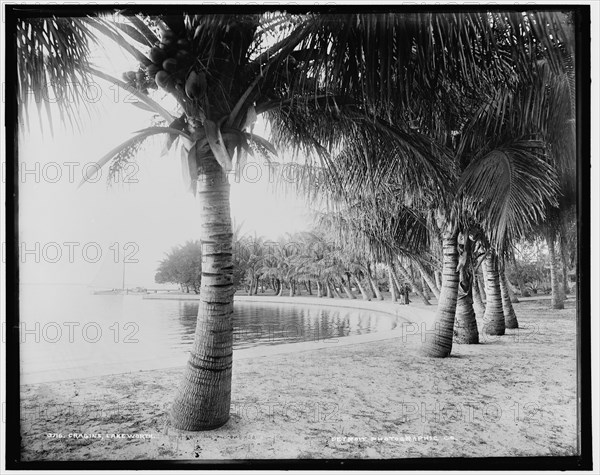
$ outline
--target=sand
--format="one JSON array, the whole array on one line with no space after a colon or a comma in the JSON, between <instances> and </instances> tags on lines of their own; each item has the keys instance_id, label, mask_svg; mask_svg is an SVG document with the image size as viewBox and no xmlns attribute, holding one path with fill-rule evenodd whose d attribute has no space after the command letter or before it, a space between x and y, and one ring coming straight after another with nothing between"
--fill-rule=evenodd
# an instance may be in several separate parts
<instances>
[{"instance_id":1,"label":"sand","mask_svg":"<svg viewBox=\"0 0 600 475\"><path fill-rule=\"evenodd\" d=\"M514 305L522 328L508 331L504 337L484 337L479 345L454 345L451 358L429 359L418 354L421 336L414 330L390 333L390 338L347 345L335 343L315 349L308 347L293 353L273 354L234 361L231 419L224 427L210 432L187 433L174 430L167 425L168 408L184 368L156 370L31 385L21 387L21 416L22 460L241 459L292 458L389 458L578 455L577 433L576 322L575 301L566 301L566 310L550 310L548 300L530 300Z\"/></svg>"}]
</instances>

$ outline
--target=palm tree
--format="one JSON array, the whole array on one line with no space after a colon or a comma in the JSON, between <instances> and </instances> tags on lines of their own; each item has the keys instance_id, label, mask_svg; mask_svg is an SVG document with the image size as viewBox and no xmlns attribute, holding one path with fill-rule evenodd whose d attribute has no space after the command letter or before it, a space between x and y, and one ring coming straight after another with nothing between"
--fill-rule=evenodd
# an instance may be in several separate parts
<instances>
[{"instance_id":1,"label":"palm tree","mask_svg":"<svg viewBox=\"0 0 600 475\"><path fill-rule=\"evenodd\" d=\"M544 219L548 204L554 202L558 191L555 165L548 160L547 148L550 141L542 141L547 138L548 119L543 90L548 87L554 93L553 84L545 80L546 63L539 64L536 57L532 58L530 74L523 78L514 77L505 89L490 82L487 89L488 99L483 101L465 100L454 102L456 118L473 117L472 122L462 123L458 120L448 120L447 115L440 120L433 116L434 126L429 125L429 133L439 143L438 151L445 146L450 149L445 155L454 157L461 176L456 185L456 201L451 200L445 207L440 207L444 247L444 285L447 291L445 298L440 297L436 326L438 330L434 343L424 345L425 353L434 356L446 356L450 353L456 308L456 298L459 285L455 246L459 228L469 235L468 229L461 223L469 216L482 226L488 250L484 263L486 270L488 303L484 317L490 322L484 327L490 334L503 334L506 325L515 328L518 324L510 300L501 298L500 265L512 243L531 231L533 225ZM345 166L336 165L346 177L339 194L345 193L354 202L358 187L369 187L374 175L379 181L378 192L392 190L386 195L389 200L407 200L397 193L386 169L387 163L371 161L374 171L356 170L359 157L351 160L353 167L349 167L343 152L337 157ZM465 298L461 300L461 308L470 308L465 313L471 322L460 327L476 328L472 306L472 281L463 270ZM378 156L394 155L390 149L376 152ZM354 147L364 155L364 147ZM419 120L427 121L425 113ZM426 112L435 108L422 107ZM353 186L347 186L349 179Z\"/></svg>"},{"instance_id":2,"label":"palm tree","mask_svg":"<svg viewBox=\"0 0 600 475\"><path fill-rule=\"evenodd\" d=\"M515 13L489 16L486 12L448 16L437 14L308 14L298 15L261 12L241 15L205 14L186 6L186 12L172 7L169 15L146 14L134 9L119 10L121 21L95 16L78 19L43 18L29 19L22 8L17 24L17 37L20 105L28 102L30 89L38 93L51 87L63 98L65 91L77 93L70 84L80 84L92 74L125 87L125 83L89 65L90 30L110 38L140 61L140 69L128 78L141 105L161 115L168 127L150 127L102 157L99 166L117 159L149 136L165 133L182 144L183 159L189 166L189 187L198 199L202 229L199 238L204 245L202 286L194 345L172 409L173 426L191 431L216 428L228 421L231 395L233 282L232 269L232 232L227 174L252 148L262 153L275 152L267 141L249 132L259 114L266 114L273 128L295 135L295 142L319 151L341 144L334 127L322 129L318 136L287 128L290 108L305 116L311 107L323 108L335 116L340 108L351 108L355 124L363 126L369 121L380 129L389 129L384 119L398 105L410 106L417 92L423 96L444 91L439 78L452 78L474 89L491 79L505 80L504 54L491 39L496 34L492 24L526 42L533 37L550 49L562 34L551 16L537 14L538 28L527 27L530 17ZM147 94L155 84L175 98L179 109L173 116ZM404 134L387 132L389 139L402 148L415 148ZM475 74L465 65L486 61L486 75ZM58 104L70 119L76 117L77 109L64 102ZM529 54L518 40L513 57L522 58ZM517 59L511 66L511 74L528 70ZM552 36L546 35L546 24L556 33Z\"/></svg>"}]
</instances>

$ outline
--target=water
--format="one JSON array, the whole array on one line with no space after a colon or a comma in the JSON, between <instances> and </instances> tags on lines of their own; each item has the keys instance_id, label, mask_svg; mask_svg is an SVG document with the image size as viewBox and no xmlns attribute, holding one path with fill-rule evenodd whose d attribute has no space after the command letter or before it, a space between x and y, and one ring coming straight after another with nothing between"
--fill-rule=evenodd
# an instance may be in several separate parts
<instances>
[{"instance_id":1,"label":"water","mask_svg":"<svg viewBox=\"0 0 600 475\"><path fill-rule=\"evenodd\" d=\"M198 303L193 301L161 300L148 300L139 295L93 295L85 286L39 285L22 285L20 297L21 343L20 355L22 379L24 383L121 372L125 370L149 369L184 363L193 343ZM300 341L335 340L346 336L391 330L399 324L396 318L381 313L358 309L250 302L236 302L234 313L234 349L243 349L266 345L278 345Z\"/></svg>"}]
</instances>

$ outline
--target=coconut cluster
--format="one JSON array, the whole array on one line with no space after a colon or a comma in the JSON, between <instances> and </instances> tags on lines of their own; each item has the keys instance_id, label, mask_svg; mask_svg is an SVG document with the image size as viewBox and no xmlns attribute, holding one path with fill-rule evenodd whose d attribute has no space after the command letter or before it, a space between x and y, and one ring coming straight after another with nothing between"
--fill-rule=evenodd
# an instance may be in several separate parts
<instances>
[{"instance_id":1,"label":"coconut cluster","mask_svg":"<svg viewBox=\"0 0 600 475\"><path fill-rule=\"evenodd\" d=\"M199 99L206 82L204 75L196 73L192 68L194 64L194 57L191 51L191 42L184 36L179 36L171 30L164 30L161 35L161 40L152 47L149 56L151 63L146 68L146 75L161 88L168 92L183 91L191 99Z\"/></svg>"},{"instance_id":2,"label":"coconut cluster","mask_svg":"<svg viewBox=\"0 0 600 475\"><path fill-rule=\"evenodd\" d=\"M157 88L156 84L153 79L150 79L147 77L145 69L140 68L136 71L128 71L123 74L123 78L127 86L139 90L145 94L148 94L148 90L149 88L153 89Z\"/></svg>"}]
</instances>

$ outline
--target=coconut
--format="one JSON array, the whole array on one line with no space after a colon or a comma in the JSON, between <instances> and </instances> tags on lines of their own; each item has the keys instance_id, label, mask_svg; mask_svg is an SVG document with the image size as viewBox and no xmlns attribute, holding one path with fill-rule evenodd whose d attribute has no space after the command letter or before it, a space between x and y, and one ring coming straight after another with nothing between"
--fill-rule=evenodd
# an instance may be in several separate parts
<instances>
[{"instance_id":1,"label":"coconut","mask_svg":"<svg viewBox=\"0 0 600 475\"><path fill-rule=\"evenodd\" d=\"M153 77L162 69L161 66L155 64L151 64L147 69L147 72L150 77Z\"/></svg>"},{"instance_id":2,"label":"coconut","mask_svg":"<svg viewBox=\"0 0 600 475\"><path fill-rule=\"evenodd\" d=\"M158 86L166 90L170 89L173 85L173 81L171 77L167 71L161 70L156 74L155 79L156 82Z\"/></svg>"},{"instance_id":3,"label":"coconut","mask_svg":"<svg viewBox=\"0 0 600 475\"><path fill-rule=\"evenodd\" d=\"M154 64L159 65L166 59L166 55L164 51L159 47L153 47L150 52L149 56L151 60Z\"/></svg>"},{"instance_id":4,"label":"coconut","mask_svg":"<svg viewBox=\"0 0 600 475\"><path fill-rule=\"evenodd\" d=\"M176 59L174 58L167 58L162 64L163 69L167 71L168 72L175 72L178 68L178 63Z\"/></svg>"}]
</instances>

